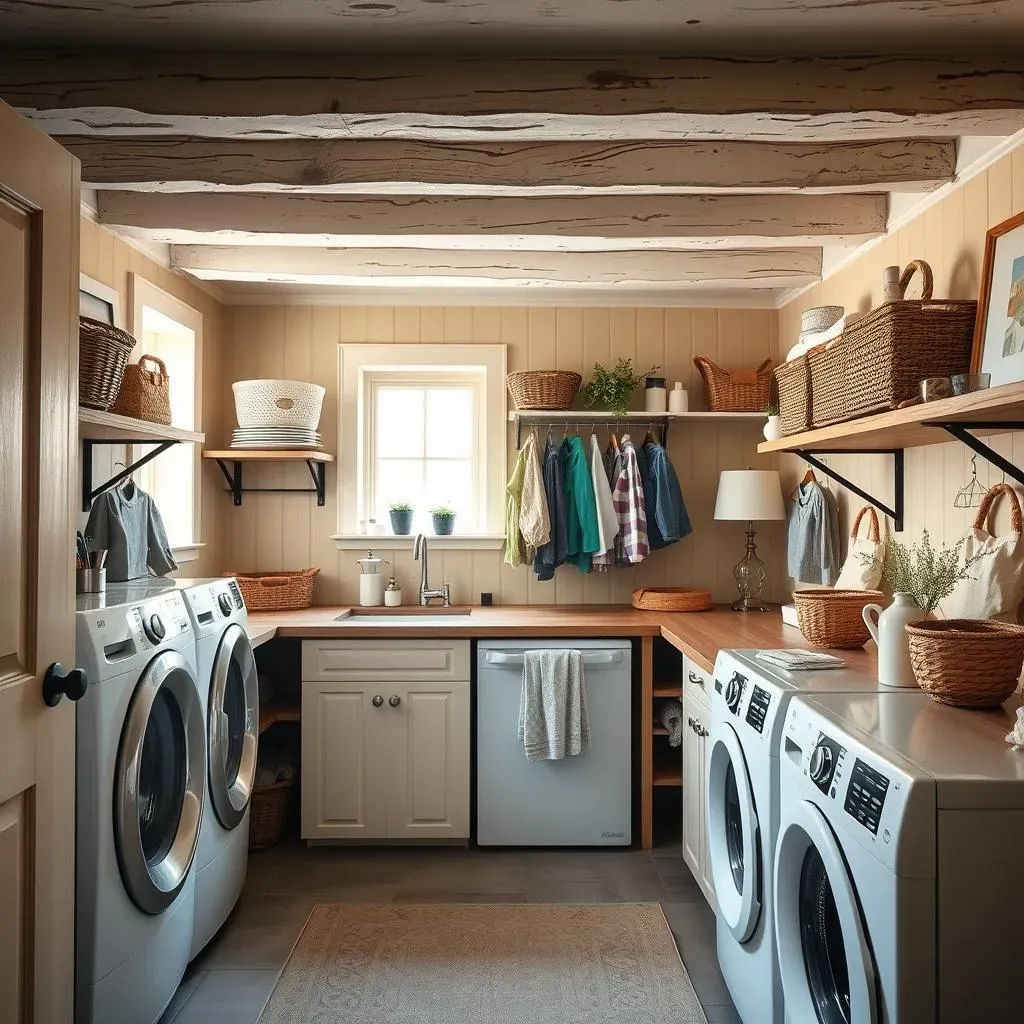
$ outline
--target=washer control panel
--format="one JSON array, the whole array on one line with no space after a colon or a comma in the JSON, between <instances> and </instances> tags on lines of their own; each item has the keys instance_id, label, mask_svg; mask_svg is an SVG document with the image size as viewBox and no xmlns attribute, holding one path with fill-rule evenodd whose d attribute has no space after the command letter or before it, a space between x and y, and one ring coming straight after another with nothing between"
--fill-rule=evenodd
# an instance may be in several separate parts
<instances>
[{"instance_id":1,"label":"washer control panel","mask_svg":"<svg viewBox=\"0 0 1024 1024\"><path fill-rule=\"evenodd\" d=\"M755 683L752 688L744 721L760 734L763 733L771 701L771 693Z\"/></svg>"},{"instance_id":2,"label":"washer control panel","mask_svg":"<svg viewBox=\"0 0 1024 1024\"><path fill-rule=\"evenodd\" d=\"M857 758L852 771L843 809L873 834L877 833L890 781L888 777Z\"/></svg>"}]
</instances>

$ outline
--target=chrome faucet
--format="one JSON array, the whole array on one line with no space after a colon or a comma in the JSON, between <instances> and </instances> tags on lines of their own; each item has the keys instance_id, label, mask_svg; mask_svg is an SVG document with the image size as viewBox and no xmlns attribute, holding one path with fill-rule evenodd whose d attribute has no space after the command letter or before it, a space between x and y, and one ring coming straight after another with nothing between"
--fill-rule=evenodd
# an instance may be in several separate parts
<instances>
[{"instance_id":1,"label":"chrome faucet","mask_svg":"<svg viewBox=\"0 0 1024 1024\"><path fill-rule=\"evenodd\" d=\"M443 599L443 607L450 607L450 595L449 584L444 583L440 590L430 590L428 582L428 554L426 537L420 532L415 538L414 544L413 557L421 562L421 577L419 591L419 605L428 606L433 599Z\"/></svg>"}]
</instances>

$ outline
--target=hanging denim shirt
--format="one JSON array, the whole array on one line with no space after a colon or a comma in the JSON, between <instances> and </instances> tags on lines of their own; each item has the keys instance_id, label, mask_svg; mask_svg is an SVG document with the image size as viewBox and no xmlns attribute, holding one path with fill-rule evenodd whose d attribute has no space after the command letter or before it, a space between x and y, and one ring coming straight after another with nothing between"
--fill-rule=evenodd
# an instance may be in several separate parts
<instances>
[{"instance_id":1,"label":"hanging denim shirt","mask_svg":"<svg viewBox=\"0 0 1024 1024\"><path fill-rule=\"evenodd\" d=\"M647 477L644 481L645 503L648 536L651 550L662 548L678 541L692 533L692 527L674 468L664 447L653 441L646 441L642 446L645 459L640 462L641 476L643 480L643 461L647 466Z\"/></svg>"},{"instance_id":2,"label":"hanging denim shirt","mask_svg":"<svg viewBox=\"0 0 1024 1024\"><path fill-rule=\"evenodd\" d=\"M562 443L562 455L566 509L567 539L566 561L586 573L591 569L592 555L601 551L601 541L597 517L596 501L590 467L582 440L579 436L570 436Z\"/></svg>"},{"instance_id":3,"label":"hanging denim shirt","mask_svg":"<svg viewBox=\"0 0 1024 1024\"><path fill-rule=\"evenodd\" d=\"M552 580L556 568L565 562L567 551L566 499L565 494L561 451L549 436L546 443L543 459L542 470L547 502L550 530L549 540L537 552L534 562L534 570L539 581Z\"/></svg>"}]
</instances>

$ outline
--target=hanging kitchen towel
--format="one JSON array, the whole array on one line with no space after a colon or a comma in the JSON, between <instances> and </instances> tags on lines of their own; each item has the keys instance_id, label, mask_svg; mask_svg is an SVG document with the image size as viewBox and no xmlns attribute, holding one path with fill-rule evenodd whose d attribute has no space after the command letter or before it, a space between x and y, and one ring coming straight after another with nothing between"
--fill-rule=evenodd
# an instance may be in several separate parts
<instances>
[{"instance_id":1,"label":"hanging kitchen towel","mask_svg":"<svg viewBox=\"0 0 1024 1024\"><path fill-rule=\"evenodd\" d=\"M123 486L109 489L95 499L85 531L94 549L108 549L106 568L108 581L115 582L147 577L151 572L160 577L178 568L172 553L161 516L151 497L130 481Z\"/></svg>"},{"instance_id":2,"label":"hanging kitchen towel","mask_svg":"<svg viewBox=\"0 0 1024 1024\"><path fill-rule=\"evenodd\" d=\"M653 440L648 440L642 445L649 476L649 486L645 480L644 494L649 542L651 550L663 548L684 538L693 531L675 471L664 447Z\"/></svg>"},{"instance_id":3,"label":"hanging kitchen towel","mask_svg":"<svg viewBox=\"0 0 1024 1024\"><path fill-rule=\"evenodd\" d=\"M519 452L511 475L506 486L504 563L516 567L525 562L525 546L520 530L520 518L527 459L527 448L525 445Z\"/></svg>"},{"instance_id":4,"label":"hanging kitchen towel","mask_svg":"<svg viewBox=\"0 0 1024 1024\"><path fill-rule=\"evenodd\" d=\"M836 589L857 590L876 590L881 579L884 550L877 513L873 507L865 505L859 511L852 525L849 546L846 560L835 584ZM864 516L868 516L868 534L863 538L858 536Z\"/></svg>"},{"instance_id":5,"label":"hanging kitchen towel","mask_svg":"<svg viewBox=\"0 0 1024 1024\"><path fill-rule=\"evenodd\" d=\"M534 570L539 581L553 580L555 569L565 562L567 549L566 516L564 482L560 449L549 436L546 442L543 463L543 478L550 528L549 540L538 550L534 563Z\"/></svg>"},{"instance_id":6,"label":"hanging kitchen towel","mask_svg":"<svg viewBox=\"0 0 1024 1024\"><path fill-rule=\"evenodd\" d=\"M519 531L524 541L526 562L531 562L535 559L537 551L550 540L550 524L544 482L537 450L537 441L536 434L531 432L526 441L524 448L526 455L520 510Z\"/></svg>"},{"instance_id":7,"label":"hanging kitchen towel","mask_svg":"<svg viewBox=\"0 0 1024 1024\"><path fill-rule=\"evenodd\" d=\"M518 730L518 738L523 743L528 761L557 760L580 754L590 743L590 729L587 705L582 652L575 649L542 649L525 651Z\"/></svg>"},{"instance_id":8,"label":"hanging kitchen towel","mask_svg":"<svg viewBox=\"0 0 1024 1024\"><path fill-rule=\"evenodd\" d=\"M619 535L616 540L616 563L620 565L634 565L645 559L650 552L645 501L636 449L629 435L625 434L620 441L621 467L613 489L612 499L619 525Z\"/></svg>"},{"instance_id":9,"label":"hanging kitchen towel","mask_svg":"<svg viewBox=\"0 0 1024 1024\"><path fill-rule=\"evenodd\" d=\"M566 438L562 446L562 457L566 503L567 545L565 560L587 574L591 568L592 556L602 550L593 483L583 443L579 436L573 435Z\"/></svg>"},{"instance_id":10,"label":"hanging kitchen towel","mask_svg":"<svg viewBox=\"0 0 1024 1024\"><path fill-rule=\"evenodd\" d=\"M966 535L962 552L965 559L979 558L968 570L972 578L959 581L952 594L939 606L946 618L989 619L1013 623L1017 622L1018 609L1024 596L1024 546L1022 542L1022 512L1017 493L1010 485L1000 483L990 488L978 509L973 527ZM993 536L989 530L989 516L1000 496L1005 496L1011 503L1011 531L1000 537Z\"/></svg>"},{"instance_id":11,"label":"hanging kitchen towel","mask_svg":"<svg viewBox=\"0 0 1024 1024\"><path fill-rule=\"evenodd\" d=\"M595 497L600 547L592 561L593 569L606 572L614 563L615 553L615 541L619 531L618 521L608 480L606 467L596 435L591 434L590 468Z\"/></svg>"},{"instance_id":12,"label":"hanging kitchen towel","mask_svg":"<svg viewBox=\"0 0 1024 1024\"><path fill-rule=\"evenodd\" d=\"M825 490L814 480L799 484L789 518L787 552L788 572L795 581L810 584L831 586L837 575L837 541L833 514Z\"/></svg>"}]
</instances>

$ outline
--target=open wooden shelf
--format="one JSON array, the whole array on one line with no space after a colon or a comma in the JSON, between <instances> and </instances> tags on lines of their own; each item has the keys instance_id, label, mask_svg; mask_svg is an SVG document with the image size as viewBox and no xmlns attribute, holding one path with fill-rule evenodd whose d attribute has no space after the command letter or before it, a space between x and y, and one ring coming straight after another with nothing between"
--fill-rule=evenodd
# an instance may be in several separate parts
<instances>
[{"instance_id":1,"label":"open wooden shelf","mask_svg":"<svg viewBox=\"0 0 1024 1024\"><path fill-rule=\"evenodd\" d=\"M757 445L760 454L798 450L831 452L852 451L888 451L950 442L951 435L931 423L959 423L972 424L971 430L980 435L1003 432L1014 428L1006 425L1024 422L1024 383L1014 383L893 411L880 413L818 429L798 433ZM990 429L983 426L987 422L994 424Z\"/></svg>"},{"instance_id":2,"label":"open wooden shelf","mask_svg":"<svg viewBox=\"0 0 1024 1024\"><path fill-rule=\"evenodd\" d=\"M656 787L682 787L682 775L681 766L678 768L662 767L656 765L653 774L653 785Z\"/></svg>"},{"instance_id":3,"label":"open wooden shelf","mask_svg":"<svg viewBox=\"0 0 1024 1024\"><path fill-rule=\"evenodd\" d=\"M270 703L260 709L259 718L259 733L261 734L277 722L299 722L301 718L301 712L299 706Z\"/></svg>"},{"instance_id":4,"label":"open wooden shelf","mask_svg":"<svg viewBox=\"0 0 1024 1024\"><path fill-rule=\"evenodd\" d=\"M598 410L510 410L509 421L514 423L518 418L524 422L550 422L561 421L586 423L593 422L636 420L640 423L683 420L738 421L752 420L765 421L765 414L761 412L732 412L688 411L684 413L652 413L641 411L631 411L621 414Z\"/></svg>"},{"instance_id":5,"label":"open wooden shelf","mask_svg":"<svg viewBox=\"0 0 1024 1024\"><path fill-rule=\"evenodd\" d=\"M331 463L335 461L334 455L323 451L314 449L306 450L274 449L231 449L227 450L204 450L202 454L203 458L221 461L241 462L248 461L272 461L289 462L296 461L326 463Z\"/></svg>"},{"instance_id":6,"label":"open wooden shelf","mask_svg":"<svg viewBox=\"0 0 1024 1024\"><path fill-rule=\"evenodd\" d=\"M205 442L205 434L159 424L89 408L80 408L78 413L79 437L84 440L110 442L159 443L163 441L201 443Z\"/></svg>"},{"instance_id":7,"label":"open wooden shelf","mask_svg":"<svg viewBox=\"0 0 1024 1024\"><path fill-rule=\"evenodd\" d=\"M668 730L664 726L660 724L655 724L653 727L653 734L657 736L668 736L669 734Z\"/></svg>"},{"instance_id":8,"label":"open wooden shelf","mask_svg":"<svg viewBox=\"0 0 1024 1024\"><path fill-rule=\"evenodd\" d=\"M655 683L652 692L654 697L659 698L673 698L682 699L682 688L680 684L664 683Z\"/></svg>"}]
</instances>

